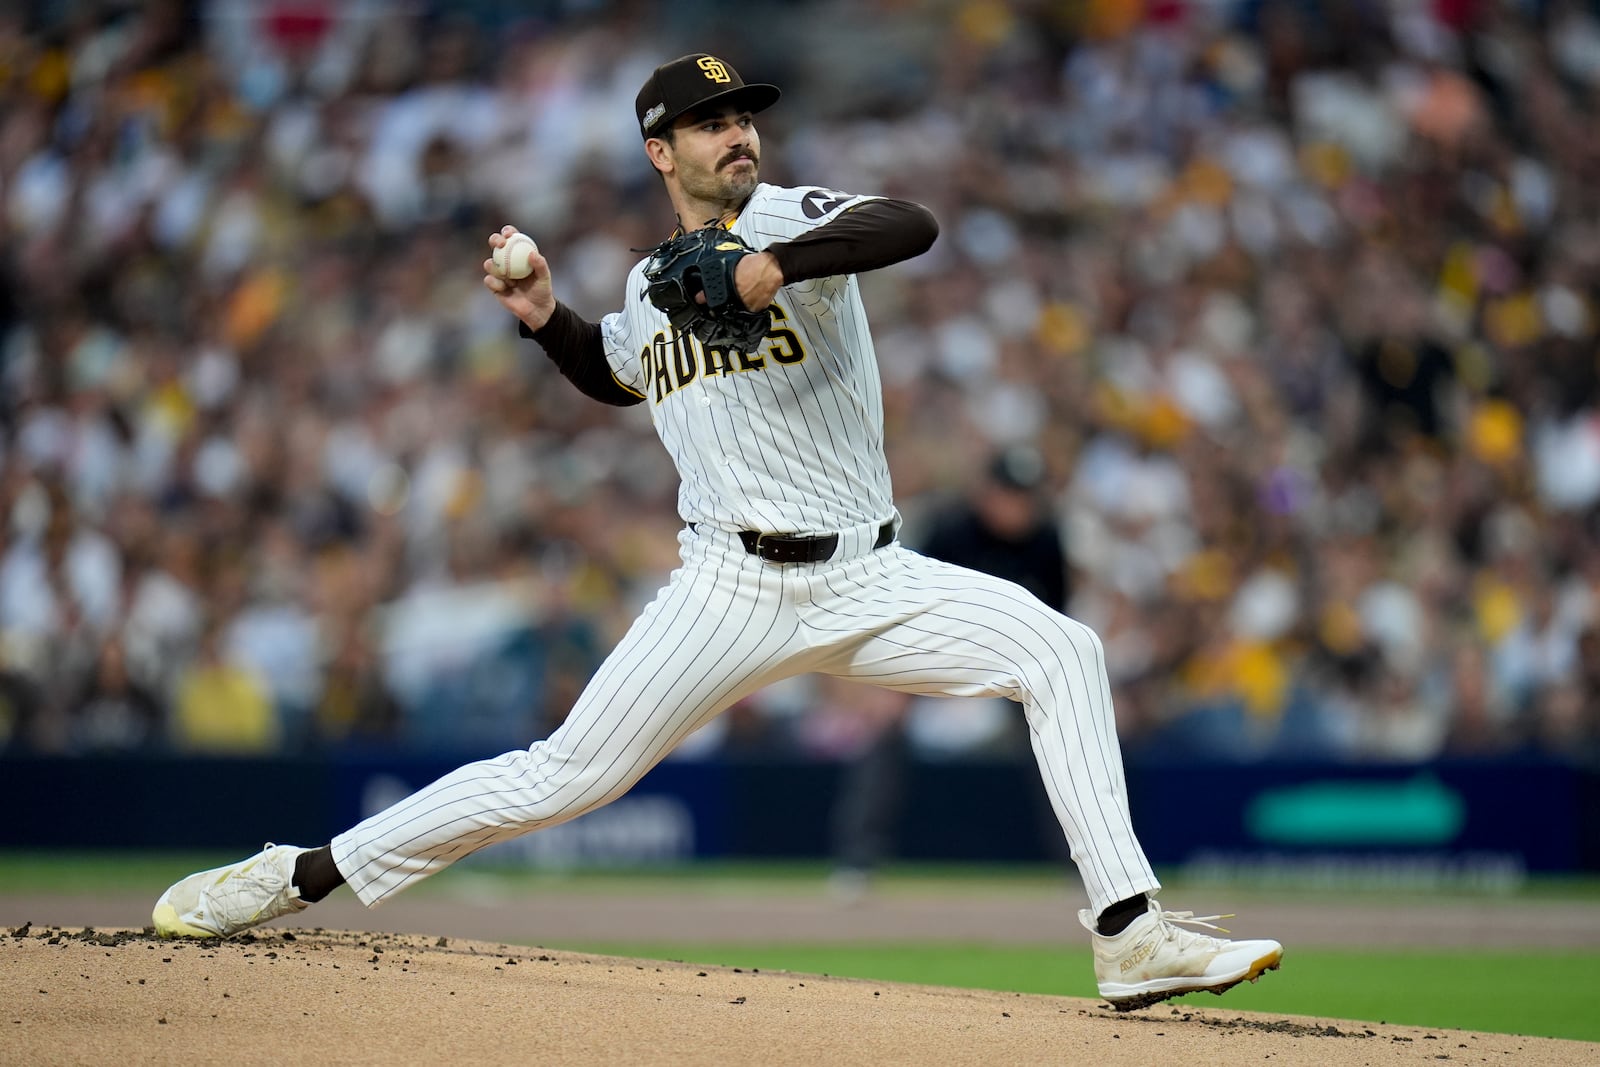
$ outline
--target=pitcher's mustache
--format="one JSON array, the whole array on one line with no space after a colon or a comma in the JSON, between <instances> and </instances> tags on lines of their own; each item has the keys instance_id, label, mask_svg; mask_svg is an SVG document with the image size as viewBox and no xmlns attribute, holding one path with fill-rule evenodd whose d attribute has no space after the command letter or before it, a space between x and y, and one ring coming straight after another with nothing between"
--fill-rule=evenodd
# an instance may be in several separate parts
<instances>
[{"instance_id":1,"label":"pitcher's mustache","mask_svg":"<svg viewBox=\"0 0 1600 1067\"><path fill-rule=\"evenodd\" d=\"M739 150L732 153L727 157L718 165L718 169L731 165L732 163L742 159L748 159L755 163L759 164L758 157L754 154L744 150Z\"/></svg>"}]
</instances>

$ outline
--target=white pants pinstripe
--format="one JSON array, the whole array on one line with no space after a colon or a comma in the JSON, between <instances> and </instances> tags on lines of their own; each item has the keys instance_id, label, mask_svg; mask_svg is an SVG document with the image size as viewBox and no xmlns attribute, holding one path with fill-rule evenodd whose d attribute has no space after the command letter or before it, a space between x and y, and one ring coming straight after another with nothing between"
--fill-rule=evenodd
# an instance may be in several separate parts
<instances>
[{"instance_id":1,"label":"white pants pinstripe","mask_svg":"<svg viewBox=\"0 0 1600 1067\"><path fill-rule=\"evenodd\" d=\"M620 797L689 733L740 699L781 678L818 671L918 694L1009 697L1022 703L1042 778L1096 913L1115 901L1160 888L1132 830L1101 642L1091 630L1046 606L1014 583L921 556L896 544L874 552L862 545L840 549L851 557L818 564L773 565L748 554L733 534L703 526L680 534L683 562L590 681L562 726L528 748L462 767L333 839L333 859L360 899L370 906L488 844L569 820Z\"/></svg>"}]
</instances>

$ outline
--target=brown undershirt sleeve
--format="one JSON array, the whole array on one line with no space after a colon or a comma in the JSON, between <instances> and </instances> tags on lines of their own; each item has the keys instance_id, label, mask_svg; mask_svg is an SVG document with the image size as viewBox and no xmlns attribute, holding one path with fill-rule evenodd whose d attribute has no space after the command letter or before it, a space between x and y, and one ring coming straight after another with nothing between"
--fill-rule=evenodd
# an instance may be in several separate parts
<instances>
[{"instance_id":1,"label":"brown undershirt sleeve","mask_svg":"<svg viewBox=\"0 0 1600 1067\"><path fill-rule=\"evenodd\" d=\"M891 199L874 199L845 210L839 217L793 240L772 244L766 250L776 256L786 284L817 278L863 272L884 267L921 254L931 247L939 232L938 223L926 208L913 202Z\"/></svg>"},{"instance_id":2,"label":"brown undershirt sleeve","mask_svg":"<svg viewBox=\"0 0 1600 1067\"><path fill-rule=\"evenodd\" d=\"M519 321L519 335L537 341L562 374L587 396L613 406L629 406L641 402L643 397L623 386L615 377L606 359L600 326L584 319L565 305L558 302L555 311L545 325L535 332Z\"/></svg>"}]
</instances>

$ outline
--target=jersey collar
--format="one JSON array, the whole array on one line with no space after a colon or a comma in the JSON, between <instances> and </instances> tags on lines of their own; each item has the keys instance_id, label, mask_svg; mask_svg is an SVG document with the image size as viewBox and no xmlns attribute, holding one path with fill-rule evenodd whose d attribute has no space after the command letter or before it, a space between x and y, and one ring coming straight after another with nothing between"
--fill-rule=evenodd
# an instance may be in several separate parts
<instances>
[{"instance_id":1,"label":"jersey collar","mask_svg":"<svg viewBox=\"0 0 1600 1067\"><path fill-rule=\"evenodd\" d=\"M754 196L754 190L751 195L735 209L725 216L717 220L714 224L725 230L731 231L738 220L744 208ZM669 240L682 235L686 232L680 220L673 232L669 236Z\"/></svg>"}]
</instances>

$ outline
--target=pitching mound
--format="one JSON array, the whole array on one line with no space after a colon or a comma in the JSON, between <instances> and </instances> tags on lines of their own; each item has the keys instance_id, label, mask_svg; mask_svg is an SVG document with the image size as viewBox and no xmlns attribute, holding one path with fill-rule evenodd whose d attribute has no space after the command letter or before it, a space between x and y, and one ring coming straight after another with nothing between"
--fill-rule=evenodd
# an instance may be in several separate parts
<instances>
[{"instance_id":1,"label":"pitching mound","mask_svg":"<svg viewBox=\"0 0 1600 1067\"><path fill-rule=\"evenodd\" d=\"M530 1062L564 1064L1036 1064L1267 1063L1297 1065L1421 1063L1571 1064L1593 1054L1595 1046L1574 1042L1233 1012L1171 1005L1120 1015L1092 1000L967 990L593 956L445 938L285 929L219 943L162 941L144 932L22 927L0 935L0 1018L5 1062L29 1064Z\"/></svg>"}]
</instances>

